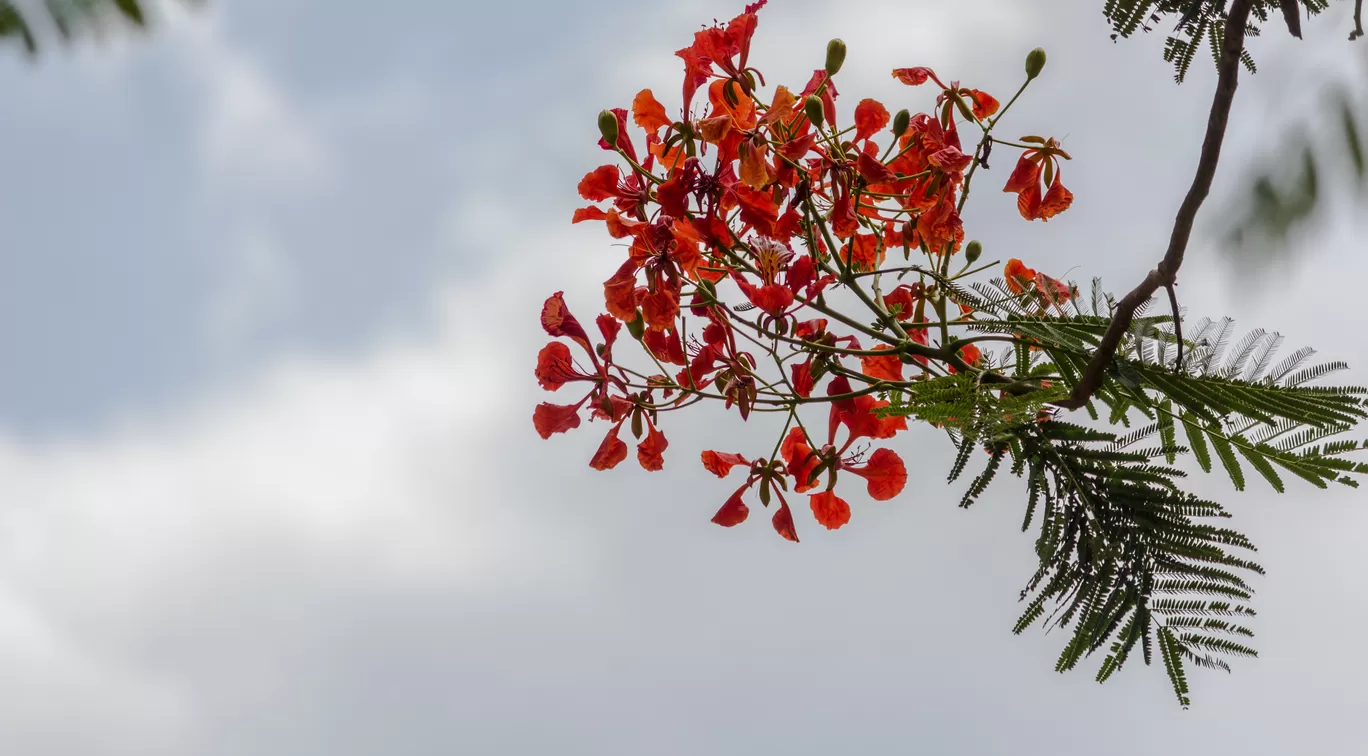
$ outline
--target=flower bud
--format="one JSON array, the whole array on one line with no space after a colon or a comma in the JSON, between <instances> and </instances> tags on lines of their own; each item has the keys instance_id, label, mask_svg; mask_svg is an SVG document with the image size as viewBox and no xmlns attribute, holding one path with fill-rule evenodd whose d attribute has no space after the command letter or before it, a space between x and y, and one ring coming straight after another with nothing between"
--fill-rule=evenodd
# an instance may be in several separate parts
<instances>
[{"instance_id":1,"label":"flower bud","mask_svg":"<svg viewBox=\"0 0 1368 756\"><path fill-rule=\"evenodd\" d=\"M977 240L971 240L967 245L965 251L965 256L967 263L971 264L977 261L981 256L983 248L981 243Z\"/></svg>"},{"instance_id":2,"label":"flower bud","mask_svg":"<svg viewBox=\"0 0 1368 756\"><path fill-rule=\"evenodd\" d=\"M826 56L825 67L828 76L834 76L841 68L845 59L847 50L845 44L840 38L830 40L828 44Z\"/></svg>"},{"instance_id":3,"label":"flower bud","mask_svg":"<svg viewBox=\"0 0 1368 756\"><path fill-rule=\"evenodd\" d=\"M815 127L820 128L824 122L823 104L821 100L815 96L809 95L804 104L804 112Z\"/></svg>"},{"instance_id":4,"label":"flower bud","mask_svg":"<svg viewBox=\"0 0 1368 756\"><path fill-rule=\"evenodd\" d=\"M608 145L615 147L619 136L619 125L617 117L612 111L605 109L600 112L598 116L598 125L601 135Z\"/></svg>"},{"instance_id":5,"label":"flower bud","mask_svg":"<svg viewBox=\"0 0 1368 756\"><path fill-rule=\"evenodd\" d=\"M952 98L961 115L967 120L972 122L977 120L968 104L959 94L955 94Z\"/></svg>"},{"instance_id":6,"label":"flower bud","mask_svg":"<svg viewBox=\"0 0 1368 756\"><path fill-rule=\"evenodd\" d=\"M907 130L910 124L910 112L906 109L902 109L894 116L892 130L893 134L895 138L901 137Z\"/></svg>"},{"instance_id":7,"label":"flower bud","mask_svg":"<svg viewBox=\"0 0 1368 756\"><path fill-rule=\"evenodd\" d=\"M631 432L635 438L640 439L643 432L643 428L642 413L639 407L633 410L631 420Z\"/></svg>"},{"instance_id":8,"label":"flower bud","mask_svg":"<svg viewBox=\"0 0 1368 756\"><path fill-rule=\"evenodd\" d=\"M644 337L645 327L644 321L639 311L633 320L626 323L626 327L633 338L639 341Z\"/></svg>"},{"instance_id":9,"label":"flower bud","mask_svg":"<svg viewBox=\"0 0 1368 756\"><path fill-rule=\"evenodd\" d=\"M1041 72L1046 62L1046 54L1043 48L1038 47L1029 52L1026 58L1025 65L1025 71L1029 80L1036 78Z\"/></svg>"}]
</instances>

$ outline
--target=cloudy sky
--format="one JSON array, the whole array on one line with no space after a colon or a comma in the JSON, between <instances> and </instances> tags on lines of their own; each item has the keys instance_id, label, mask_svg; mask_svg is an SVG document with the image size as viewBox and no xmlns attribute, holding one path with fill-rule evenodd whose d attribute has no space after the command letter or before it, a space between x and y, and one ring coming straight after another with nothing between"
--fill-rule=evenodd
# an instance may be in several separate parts
<instances>
[{"instance_id":1,"label":"cloudy sky","mask_svg":"<svg viewBox=\"0 0 1368 756\"><path fill-rule=\"evenodd\" d=\"M701 24L738 13L741 2L452 3L419 1L215 0L203 13L164 8L147 37L119 35L27 62L12 49L0 56L0 167L0 614L0 751L28 756L346 756L367 754L1024 753L1195 753L1348 753L1360 743L1368 585L1363 496L1350 491L1234 494L1223 479L1198 480L1198 491L1225 498L1262 549L1258 658L1229 675L1194 672L1196 707L1179 711L1159 669L1134 668L1100 688L1088 672L1052 673L1061 637L1010 634L1031 545L1018 531L1022 491L1007 479L970 512L942 482L949 448L930 430L900 440L916 482L895 502L858 501L849 526L831 534L800 516L801 546L779 540L761 519L725 532L707 521L729 489L697 466L699 448L738 449L766 432L715 412L671 417L666 470L594 472L584 465L601 437L591 428L543 442L531 427L540 300L561 288L582 319L592 317L617 254L599 227L568 225L579 176L601 162L593 115L648 86L676 105L680 64L671 55ZM1063 137L1075 208L1048 225L1021 222L1008 195L982 191L965 216L990 259L1021 258L1046 272L1128 288L1158 258L1193 165L1215 75L1202 60L1185 86L1173 85L1158 34L1112 45L1097 0L826 3L770 0L751 55L772 80L802 86L833 35L848 41L844 107L865 96L918 109L930 94L893 83L887 69L921 64L1005 97L1017 84L1026 50L1046 46L1050 64L1005 128ZM1219 185L1179 288L1193 316L1230 314L1355 365L1352 380L1368 381L1368 344L1360 336L1365 226L1344 206L1297 239L1290 264L1234 265L1210 243L1248 163L1267 155L1287 130L1319 128L1316 77L1363 83L1363 53L1344 42L1347 6L1340 2L1299 44L1272 33L1254 47L1261 71L1241 88Z\"/></svg>"}]
</instances>

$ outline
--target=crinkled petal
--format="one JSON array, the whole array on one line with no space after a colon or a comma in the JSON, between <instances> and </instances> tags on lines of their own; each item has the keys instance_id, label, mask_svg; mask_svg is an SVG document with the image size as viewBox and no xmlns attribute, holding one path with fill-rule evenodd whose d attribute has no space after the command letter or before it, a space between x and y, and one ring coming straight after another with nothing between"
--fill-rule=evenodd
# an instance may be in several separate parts
<instances>
[{"instance_id":1,"label":"crinkled petal","mask_svg":"<svg viewBox=\"0 0 1368 756\"><path fill-rule=\"evenodd\" d=\"M849 521L851 513L849 504L829 490L809 495L809 500L815 519L829 530L838 529Z\"/></svg>"}]
</instances>

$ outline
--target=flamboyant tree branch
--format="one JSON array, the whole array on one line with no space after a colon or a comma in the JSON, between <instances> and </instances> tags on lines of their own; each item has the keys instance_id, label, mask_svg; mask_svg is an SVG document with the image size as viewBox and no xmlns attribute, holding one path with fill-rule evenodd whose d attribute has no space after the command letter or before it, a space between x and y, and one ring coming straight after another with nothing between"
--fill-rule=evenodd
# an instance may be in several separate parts
<instances>
[{"instance_id":1,"label":"flamboyant tree branch","mask_svg":"<svg viewBox=\"0 0 1368 756\"><path fill-rule=\"evenodd\" d=\"M1063 409L1077 409L1085 406L1100 385L1137 310L1162 287L1172 287L1176 282L1176 275L1182 264L1197 213L1208 194L1216 171L1238 79L1251 0L1232 0L1225 23L1217 85L1195 176L1188 192L1178 211L1167 250L1163 258L1140 283L1118 302L1109 325L1090 363L1069 397L1054 403Z\"/></svg>"}]
</instances>

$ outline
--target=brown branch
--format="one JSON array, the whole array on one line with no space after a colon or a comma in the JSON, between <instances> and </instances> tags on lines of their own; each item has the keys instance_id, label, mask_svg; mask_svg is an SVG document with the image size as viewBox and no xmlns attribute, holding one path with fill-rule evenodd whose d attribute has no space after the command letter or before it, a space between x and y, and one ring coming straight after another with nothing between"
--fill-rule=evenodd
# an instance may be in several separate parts
<instances>
[{"instance_id":1,"label":"brown branch","mask_svg":"<svg viewBox=\"0 0 1368 756\"><path fill-rule=\"evenodd\" d=\"M1349 40L1352 41L1364 36L1364 31L1362 21L1362 12L1363 0L1355 0L1355 8L1353 17L1355 24L1355 29L1350 33Z\"/></svg>"},{"instance_id":2,"label":"brown branch","mask_svg":"<svg viewBox=\"0 0 1368 756\"><path fill-rule=\"evenodd\" d=\"M1077 409L1085 406L1100 386L1121 341L1131 324L1136 310L1151 298L1159 288L1175 285L1177 272L1181 266L1197 213L1208 194L1215 174L1236 88L1251 0L1232 0L1225 25L1217 84L1197 169L1191 186L1177 214L1167 250L1162 260L1140 283L1117 303L1111 322L1086 370L1068 398L1054 403L1063 409Z\"/></svg>"}]
</instances>

